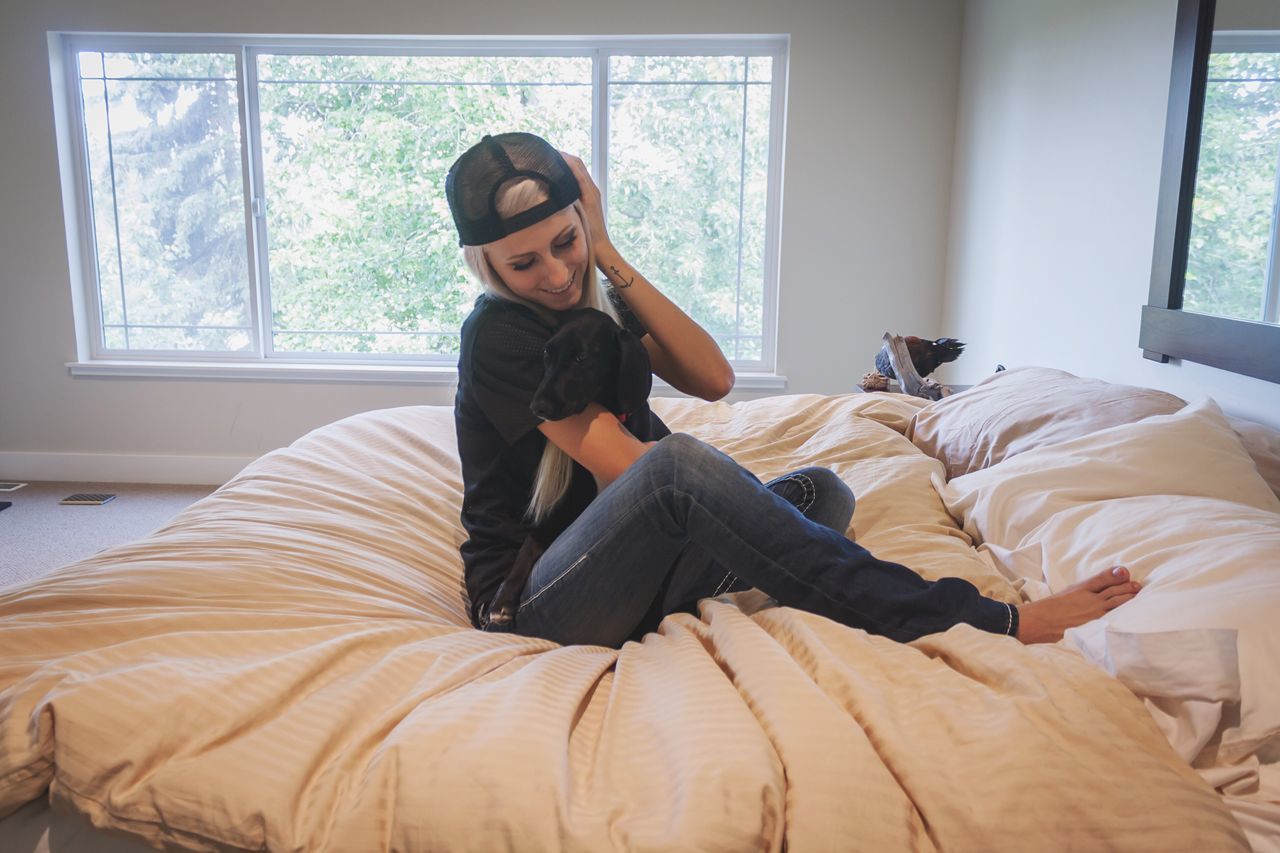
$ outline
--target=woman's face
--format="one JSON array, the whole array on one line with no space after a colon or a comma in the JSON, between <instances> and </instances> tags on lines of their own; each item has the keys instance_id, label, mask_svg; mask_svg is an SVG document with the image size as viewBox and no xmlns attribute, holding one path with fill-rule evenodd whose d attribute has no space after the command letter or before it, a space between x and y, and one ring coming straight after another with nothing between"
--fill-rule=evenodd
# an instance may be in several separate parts
<instances>
[{"instance_id":1,"label":"woman's face","mask_svg":"<svg viewBox=\"0 0 1280 853\"><path fill-rule=\"evenodd\" d=\"M571 208L566 208L544 220L484 246L483 251L489 262L505 284L517 295L553 310L567 310L577 306L583 294L588 252L579 218Z\"/></svg>"}]
</instances>

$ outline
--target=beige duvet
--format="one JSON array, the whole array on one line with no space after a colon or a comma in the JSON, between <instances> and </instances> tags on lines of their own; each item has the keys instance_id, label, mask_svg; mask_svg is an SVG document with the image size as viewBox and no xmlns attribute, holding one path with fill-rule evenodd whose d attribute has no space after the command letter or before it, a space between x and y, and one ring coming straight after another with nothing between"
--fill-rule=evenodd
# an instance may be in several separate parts
<instances>
[{"instance_id":1,"label":"beige duvet","mask_svg":"<svg viewBox=\"0 0 1280 853\"><path fill-rule=\"evenodd\" d=\"M904 646L772 603L757 591L702 602L700 616L670 616L658 632L619 651L477 632L468 627L458 559L460 482L450 409L415 407L368 413L331 425L263 458L150 537L0 593L0 817L39 797L101 826L174 847L292 850L1018 850L1227 850L1244 848L1244 837L1218 795L1179 757L1130 689L1064 647L1032 647L963 626ZM908 564L928 576L962 575L993 596L1017 602L1017 594L958 528L929 480L943 468L900 435L919 401L892 395L784 396L733 405L655 400L668 424L720 447L763 479L806 464L829 465L859 496L851 534L880 557Z\"/></svg>"}]
</instances>

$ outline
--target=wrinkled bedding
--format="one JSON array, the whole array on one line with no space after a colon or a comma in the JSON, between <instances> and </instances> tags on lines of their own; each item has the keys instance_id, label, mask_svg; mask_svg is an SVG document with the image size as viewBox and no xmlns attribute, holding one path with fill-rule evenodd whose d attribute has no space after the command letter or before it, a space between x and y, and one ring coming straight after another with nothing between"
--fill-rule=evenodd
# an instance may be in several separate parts
<instances>
[{"instance_id":1,"label":"wrinkled bedding","mask_svg":"<svg viewBox=\"0 0 1280 853\"><path fill-rule=\"evenodd\" d=\"M905 646L775 604L758 590L704 600L697 615L674 615L641 642L617 650L477 632L468 626L459 559L461 484L449 408L413 407L364 413L323 428L263 458L155 533L0 594L0 818L43 798L59 812L159 847L288 850L805 850L1248 849L1221 796L1178 753L1133 689L1068 645L1031 647L963 625ZM927 577L964 576L993 597L1020 602L1019 584L953 518L934 483L945 470L902 435L922 401L895 395L781 396L731 405L667 399L652 401L668 425L716 445L764 479L807 464L829 465L853 487L859 501L849 533L879 556L911 566Z\"/></svg>"}]
</instances>

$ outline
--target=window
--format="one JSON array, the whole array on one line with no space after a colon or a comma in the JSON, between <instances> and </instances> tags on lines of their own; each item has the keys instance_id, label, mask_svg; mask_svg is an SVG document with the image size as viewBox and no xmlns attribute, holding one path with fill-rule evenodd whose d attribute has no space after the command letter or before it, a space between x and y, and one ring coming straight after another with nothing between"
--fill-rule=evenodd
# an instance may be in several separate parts
<instances>
[{"instance_id":1,"label":"window","mask_svg":"<svg viewBox=\"0 0 1280 853\"><path fill-rule=\"evenodd\" d=\"M282 41L64 36L70 137L78 148L86 321L92 359L448 365L456 363L460 326L479 290L465 273L443 190L443 176L456 157L488 131L530 130L583 157L601 185L611 237L627 257L712 334L732 361L745 369L771 367L776 296L777 217L785 40L774 37L679 40L504 40L499 43Z\"/></svg>"},{"instance_id":2,"label":"window","mask_svg":"<svg viewBox=\"0 0 1280 853\"><path fill-rule=\"evenodd\" d=\"M233 54L132 54L80 53L80 78L97 274L101 344L105 350L143 351L174 350L232 351L249 349L253 338L247 281L249 252L244 228L236 60Z\"/></svg>"},{"instance_id":3,"label":"window","mask_svg":"<svg viewBox=\"0 0 1280 853\"><path fill-rule=\"evenodd\" d=\"M1217 36L1209 58L1200 152L1193 205L1183 310L1237 319L1280 323L1280 159L1280 37L1248 37L1244 40Z\"/></svg>"},{"instance_id":4,"label":"window","mask_svg":"<svg viewBox=\"0 0 1280 853\"><path fill-rule=\"evenodd\" d=\"M1273 382L1280 382L1280 324L1238 319L1184 309L1196 174L1200 152L1211 43L1230 36L1232 51L1249 52L1234 34L1213 32L1215 0L1178 0L1159 196L1157 200L1155 238L1148 301L1142 310L1138 343L1145 358L1164 364L1175 358Z\"/></svg>"}]
</instances>

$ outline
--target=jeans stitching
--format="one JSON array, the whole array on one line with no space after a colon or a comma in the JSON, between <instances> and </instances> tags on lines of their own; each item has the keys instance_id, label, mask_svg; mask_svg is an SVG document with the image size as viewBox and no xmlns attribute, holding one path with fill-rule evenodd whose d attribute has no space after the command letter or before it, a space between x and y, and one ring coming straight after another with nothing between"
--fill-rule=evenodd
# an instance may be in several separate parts
<instances>
[{"instance_id":1,"label":"jeans stitching","mask_svg":"<svg viewBox=\"0 0 1280 853\"><path fill-rule=\"evenodd\" d=\"M527 606L535 601L539 598L548 590L559 583L564 577L580 565L590 554L592 549L588 549L572 563L559 574L528 599L518 604L516 610L517 614Z\"/></svg>"},{"instance_id":2,"label":"jeans stitching","mask_svg":"<svg viewBox=\"0 0 1280 853\"><path fill-rule=\"evenodd\" d=\"M843 609L855 614L869 624L882 625L880 620L875 619L851 604L838 600L807 579L800 577L775 560L765 555L722 524L694 496L671 487L674 494L679 494L689 499L693 505L704 511L720 529L723 535L731 537L761 558L776 567L779 571L793 580L803 584L817 594ZM896 635L906 634L900 629L891 629L883 632L884 636L892 638ZM768 594L769 590L761 590Z\"/></svg>"},{"instance_id":3,"label":"jeans stitching","mask_svg":"<svg viewBox=\"0 0 1280 853\"><path fill-rule=\"evenodd\" d=\"M732 572L727 572L725 576L713 592L710 597L715 597L719 595L730 586L735 578Z\"/></svg>"},{"instance_id":4,"label":"jeans stitching","mask_svg":"<svg viewBox=\"0 0 1280 853\"><path fill-rule=\"evenodd\" d=\"M801 503L795 507L803 514L806 514L816 501L817 493L817 487L808 476L800 473L790 473L773 482L779 484L794 480L799 482L803 491Z\"/></svg>"},{"instance_id":5,"label":"jeans stitching","mask_svg":"<svg viewBox=\"0 0 1280 853\"><path fill-rule=\"evenodd\" d=\"M627 512L602 532L583 553L559 574L528 599L517 604L516 614L525 607L538 599L547 591L556 585L590 556L595 549L608 535L614 528L631 518L640 508L643 502L654 495L657 490L653 490L643 499L639 501ZM659 489L664 487L659 485Z\"/></svg>"},{"instance_id":6,"label":"jeans stitching","mask_svg":"<svg viewBox=\"0 0 1280 853\"><path fill-rule=\"evenodd\" d=\"M797 473L794 476L802 481L802 485L805 489L805 495L800 510L803 514L807 514L808 510L812 507L816 500L817 490L812 480L806 475Z\"/></svg>"}]
</instances>

